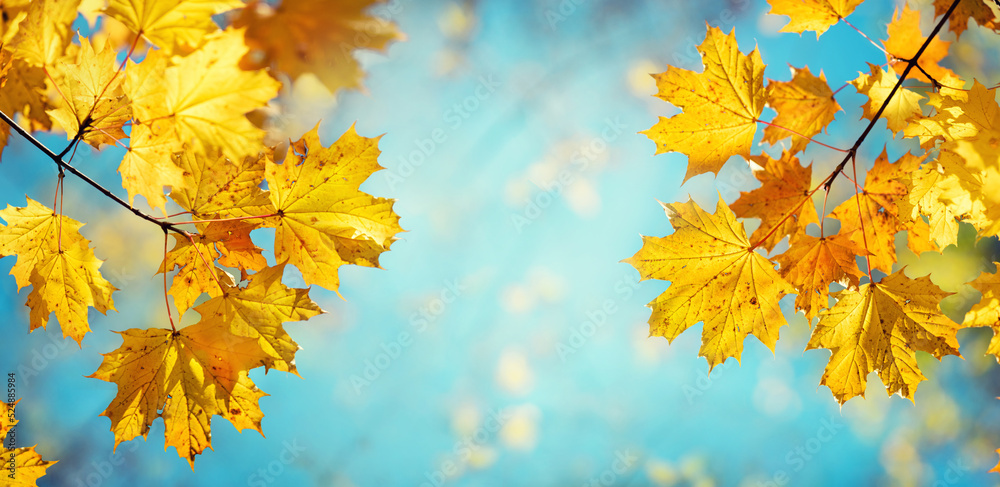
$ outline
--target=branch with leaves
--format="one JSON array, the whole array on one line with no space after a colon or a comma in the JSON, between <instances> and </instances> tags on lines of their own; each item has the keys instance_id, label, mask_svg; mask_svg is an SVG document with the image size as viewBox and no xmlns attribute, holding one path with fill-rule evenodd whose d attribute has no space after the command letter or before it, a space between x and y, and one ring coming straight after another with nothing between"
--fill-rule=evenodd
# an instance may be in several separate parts
<instances>
[{"instance_id":1,"label":"branch with leaves","mask_svg":"<svg viewBox=\"0 0 1000 487\"><path fill-rule=\"evenodd\" d=\"M119 392L106 410L116 444L146 435L156 418L164 418L167 444L190 463L211 444L211 418L218 414L238 428L261 431L260 391L247 376L257 366L296 374L296 343L283 328L284 323L306 320L324 312L309 296L309 289L292 289L281 283L287 265L298 267L306 284L337 291L340 265L378 266L378 260L402 231L391 200L366 194L359 185L380 168L378 138L361 137L352 127L330 146L321 143L318 125L280 154L266 144L261 119L284 81L313 74L332 92L360 87L364 73L351 53L361 48L382 50L401 36L393 23L371 15L380 0L332 4L313 0L284 0L276 7L259 0L164 1L154 5L133 0L111 0L106 8L78 0L3 2L1 65L0 148L8 143L11 129L58 166L53 208L27 197L27 206L0 209L0 256L16 256L12 272L19 290L28 286L29 330L46 327L53 313L64 336L81 344L89 332L88 310L113 311L116 288L101 275L102 263L80 231L84 224L63 214L66 172L164 233L163 283L166 308L162 325L121 331L123 342L90 377L117 384ZM82 143L122 150L119 169L125 199L71 164ZM273 265L250 236L262 227L275 229ZM69 144L57 154L32 134L58 130L66 132ZM41 468L24 469L23 485L31 485L47 465L29 448L15 454ZM87 36L74 36L73 24L80 16L102 27ZM196 324L181 328L174 322L193 308L201 317ZM155 217L134 206L139 195L165 216ZM177 205L183 212L166 216L168 205ZM225 29L212 18L225 17ZM363 46L350 42L363 36Z\"/></svg>"},{"instance_id":2,"label":"branch with leaves","mask_svg":"<svg viewBox=\"0 0 1000 487\"><path fill-rule=\"evenodd\" d=\"M728 205L721 197L714 215L692 202L663 205L675 232L665 237L643 237L643 247L628 261L644 278L670 281L669 288L651 303L650 334L673 340L691 326L703 322L701 355L707 358L710 370L730 358L740 359L745 338L752 334L773 351L786 320L778 304L782 296L797 295L793 307L815 325L806 349L828 348L832 355L819 383L828 386L839 404L865 394L868 374L876 370L887 391L913 400L917 385L925 379L915 358L918 350L940 357L960 354L955 332L963 327L991 326L995 333L989 352L1000 358L1000 279L986 272L972 284L985 295L961 325L942 314L939 302L949 295L925 277L914 279L896 268L895 235L904 231L908 248L917 254L956 244L959 222L971 224L982 238L1000 234L1000 107L993 89L977 80L967 81L938 63L947 56L950 43L938 37L946 23L958 38L971 21L1000 33L1000 20L990 6L980 0L936 0L934 28L925 36L920 28L920 12L904 6L887 25L888 39L880 45L855 26L850 26L887 56L884 65L869 63L867 72L846 83L869 99L861 109L869 121L850 148L842 148L816 140L833 121L840 107L822 72L816 77L807 67L793 68L791 81L764 80L765 66L758 51L740 53L735 36L710 26L700 48L705 70L700 73L674 67L654 76L660 98L680 108L682 113L661 119L644 134L657 144L657 153L677 151L689 156L685 180L704 173L717 173L732 156L743 156L762 185ZM822 32L849 16L862 1L770 0L772 14L790 17L782 32ZM858 172L861 145L884 118L888 132L919 140L922 153L907 153L891 162L885 148L866 174ZM845 154L831 172L814 185L812 165L802 166L798 156L811 144ZM854 195L828 212L827 205L832 186L841 174L853 184ZM759 125L764 125L762 143L776 145L790 139L778 157L752 151ZM829 217L840 221L840 231L830 236L822 223ZM741 219L759 219L761 225L748 237ZM772 121L760 120L765 105L777 112ZM822 212L818 214L812 197L823 190ZM931 82L931 94L924 95L925 88L906 81ZM787 249L769 257L787 237ZM830 292L833 283L841 283L848 289ZM818 235L806 228L817 223ZM864 271L856 262L864 257Z\"/></svg>"}]
</instances>

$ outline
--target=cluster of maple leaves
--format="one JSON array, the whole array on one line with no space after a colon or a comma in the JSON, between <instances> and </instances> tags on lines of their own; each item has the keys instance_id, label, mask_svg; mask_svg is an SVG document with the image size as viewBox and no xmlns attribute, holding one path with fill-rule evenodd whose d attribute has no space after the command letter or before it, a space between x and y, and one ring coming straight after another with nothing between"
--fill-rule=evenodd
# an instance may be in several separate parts
<instances>
[{"instance_id":1,"label":"cluster of maple leaves","mask_svg":"<svg viewBox=\"0 0 1000 487\"><path fill-rule=\"evenodd\" d=\"M281 283L287 265L298 267L306 284L338 290L337 269L344 264L378 267L378 259L402 231L391 200L368 195L358 188L379 166L378 138L359 137L353 127L331 146L322 146L317 127L292 144L284 155L265 145L261 115L285 82L310 73L332 91L359 87L364 74L352 54L356 48L382 49L401 36L393 23L373 16L369 9L380 0L283 0L277 7L259 0L3 0L0 37L2 41L0 109L9 125L19 115L18 126L0 126L0 147L7 144L12 128L42 149L60 168L53 209L28 197L26 206L0 209L0 256L17 256L12 272L19 289L29 286L30 330L46 326L53 312L64 336L81 342L89 331L88 310L113 311L115 287L100 274L101 262L81 232L82 223L62 214L62 181L66 171L86 178L70 164L79 143L124 148L119 170L128 204L89 179L85 181L165 231L165 255L160 269L178 318L193 308L201 317L197 324L177 329L169 303L162 324L122 331L122 347L108 354L92 377L117 384L118 393L106 411L117 444L148 433L155 418L164 418L166 442L191 463L211 443L210 420L219 414L240 429L261 430L260 391L247 375L252 368L263 367L297 374L294 359L298 346L282 327L286 322L306 320L323 312L304 289L292 289ZM18 481L31 486L47 465L31 447L16 450ZM65 130L70 142L60 154L53 153L31 137L30 131ZM260 228L275 228L274 252L277 265L270 266L250 234ZM131 207L139 194L164 217L151 217ZM96 27L88 37L73 34L79 15ZM229 26L222 30L212 16L225 14ZM184 212L166 216L169 200ZM174 237L174 247L167 252L166 234Z\"/></svg>"},{"instance_id":2,"label":"cluster of maple leaves","mask_svg":"<svg viewBox=\"0 0 1000 487\"><path fill-rule=\"evenodd\" d=\"M849 84L868 98L862 111L869 124L852 148L842 149L814 140L834 119L840 108L824 76L794 68L791 81L766 80L760 52L740 53L734 34L710 27L700 49L705 69L700 73L674 67L655 76L659 97L683 110L673 117L663 117L644 134L657 144L657 153L676 151L688 155L687 177L718 171L735 154L748 160L761 186L727 205L721 198L713 215L692 202L663 205L675 232L663 238L643 237L643 247L627 261L645 278L671 281L667 290L651 302L650 333L672 340L696 323L703 322L701 351L711 368L741 354L745 337L752 334L773 351L786 320L777 304L784 295L796 294L794 307L811 321L819 316L806 349L828 348L832 354L821 380L840 403L865 393L868 373L876 370L888 393L913 399L918 383L926 379L917 365L917 350L936 356L959 355L958 328L992 326L995 333L988 351L1000 358L1000 277L987 272L970 284L984 294L961 325L942 314L939 302L948 295L925 276L914 280L892 266L896 262L895 237L904 231L908 248L917 254L955 244L960 221L973 225L981 237L1000 234L1000 114L995 87L963 79L938 63L946 57L950 43L936 38L945 21L958 38L971 22L1000 33L1000 11L983 0L935 0L935 29L928 35L921 33L920 12L903 7L888 25L888 39L879 46L886 54L886 64L873 65ZM770 0L771 14L789 16L784 32L821 34L850 15L862 1ZM885 149L858 185L858 148L881 117L894 135L918 139L921 152L890 161ZM813 142L844 154L843 160L827 177L814 178L811 165L803 166L797 155ZM852 182L855 194L828 213L818 214L812 196L821 190L828 192L838 176ZM762 142L785 145L779 158L751 152L758 125L764 125ZM831 236L823 226L826 217L840 221L840 230ZM760 226L748 237L741 219L760 219ZM777 113L770 122L759 119L766 106ZM809 224L819 225L819 236L805 232ZM768 258L786 237L787 249ZM871 278L874 269L888 274L878 282ZM831 293L834 282L847 288Z\"/></svg>"}]
</instances>

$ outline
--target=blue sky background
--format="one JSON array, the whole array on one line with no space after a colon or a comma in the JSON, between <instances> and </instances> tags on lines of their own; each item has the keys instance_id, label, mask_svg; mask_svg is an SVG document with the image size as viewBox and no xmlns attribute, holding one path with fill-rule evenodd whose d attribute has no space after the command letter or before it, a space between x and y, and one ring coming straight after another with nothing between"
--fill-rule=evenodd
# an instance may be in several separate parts
<instances>
[{"instance_id":1,"label":"blue sky background","mask_svg":"<svg viewBox=\"0 0 1000 487\"><path fill-rule=\"evenodd\" d=\"M704 39L705 21L735 32L744 53L758 45L770 79L789 80L788 65L823 70L834 90L885 57L849 27L839 24L821 37L777 33L785 18L767 16L764 1L694 2L569 0L452 2L399 0L398 23L409 39L391 46L386 55L364 54L368 90L318 98L306 82L285 93L291 114L279 122L280 134L296 138L322 118L321 137L329 145L355 121L360 135L382 137L382 170L362 186L373 195L394 198L406 232L380 262L385 269L341 268L341 295L314 287L310 294L330 313L286 328L303 347L296 360L303 378L257 369L251 376L270 396L262 400L264 438L254 432L237 433L224 419L213 420L213 448L197 459L194 473L173 449L163 452L163 422L156 422L147 440L124 443L113 455L109 419L99 416L115 394L115 385L86 378L121 341L111 330L168 326L162 304L162 283L154 274L164 246L159 229L128 214L76 180L67 179L66 214L82 221L116 293L117 314L91 313L91 329L81 349L54 329L27 334L27 310L11 276L0 279L1 369L18 372L19 445L36 445L45 458L59 460L40 486L214 485L424 486L686 485L996 485L1000 477L985 472L996 463L1000 426L996 361L983 355L989 330L960 331L964 358L918 356L927 377L912 402L887 395L874 374L867 395L839 407L826 387L817 387L829 351L804 351L810 326L783 301L789 320L774 355L754 338L747 339L741 366L732 359L706 377L707 363L698 356L700 324L672 343L647 336L648 302L665 289L667 282L639 282L636 270L621 262L641 247L640 234L662 236L672 231L659 203L692 199L711 209L720 194L728 203L757 185L746 165L734 158L716 178L702 174L681 187L687 157L678 153L653 157L654 144L638 133L677 110L656 98L647 73L665 71L667 64L701 70L694 46ZM51 203L56 170L30 146L15 136L0 165L0 203L24 207L24 196ZM836 96L844 111L823 141L846 148L860 132L860 98L849 86ZM110 148L98 154L83 146L73 163L122 195L116 168L122 153ZM874 38L882 38L895 3L870 0L848 19ZM877 130L861 150L869 165L887 141L891 158L913 148ZM996 74L990 50L963 50L962 69ZM817 147L806 152L818 181L840 161L837 153ZM258 231L254 239L269 249L273 233ZM64 136L43 136L51 148L65 145ZM0 259L0 273L7 274L15 259ZM916 272L935 267L910 260ZM284 282L303 286L294 273ZM969 42L987 38L970 31Z\"/></svg>"}]
</instances>

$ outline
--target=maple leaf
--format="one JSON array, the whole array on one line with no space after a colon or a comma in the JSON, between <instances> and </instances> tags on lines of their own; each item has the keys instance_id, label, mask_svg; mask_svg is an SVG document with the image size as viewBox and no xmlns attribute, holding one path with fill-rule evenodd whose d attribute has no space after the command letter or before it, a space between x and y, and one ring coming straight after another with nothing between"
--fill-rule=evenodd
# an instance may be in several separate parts
<instances>
[{"instance_id":1,"label":"maple leaf","mask_svg":"<svg viewBox=\"0 0 1000 487\"><path fill-rule=\"evenodd\" d=\"M901 219L897 201L906 196L906 186L903 182L909 174L920 167L921 159L908 153L894 163L889 163L886 150L884 148L866 177L863 191L838 205L830 215L841 222L840 232L852 240L856 245L867 249L871 254L869 258L872 267L890 272L896 260L895 243L895 234L900 231L909 229L913 224L908 218Z\"/></svg>"},{"instance_id":2,"label":"maple leaf","mask_svg":"<svg viewBox=\"0 0 1000 487\"><path fill-rule=\"evenodd\" d=\"M655 125L642 133L658 144L656 154L673 151L689 155L688 167L684 180L696 175L708 172L717 173L731 156L740 155L748 159L756 130L757 118L761 114L766 100L763 85L764 65L756 48L747 56L739 51L733 30L727 35L717 28L709 27L705 40L697 49L702 53L705 70L699 73L671 66L666 72L654 76L658 89L658 97L682 109L682 113L669 118L661 117Z\"/></svg>"},{"instance_id":3,"label":"maple leaf","mask_svg":"<svg viewBox=\"0 0 1000 487\"><path fill-rule=\"evenodd\" d=\"M59 461L46 461L34 450L35 446L14 449L0 448L0 456L5 462L5 469L9 468L9 473L5 472L3 478L5 487L36 487L38 479L46 475L46 469ZM12 458L13 465L9 464Z\"/></svg>"},{"instance_id":4,"label":"maple leaf","mask_svg":"<svg viewBox=\"0 0 1000 487\"><path fill-rule=\"evenodd\" d=\"M262 364L269 356L261 350L257 339L238 336L228 331L228 327L212 318L207 318L194 325L175 331L164 329L132 329L119 333L123 339L121 347L107 354L98 369L89 377L118 384L117 394L102 415L109 417L116 445L142 435L145 439L153 422L158 417L163 418L165 427L165 447L174 446L182 458L187 458L192 468L195 456L211 445L211 417L217 414L230 421L239 431L248 428L261 432L260 423L263 417L257 401L266 395L248 378L248 371Z\"/></svg>"},{"instance_id":5,"label":"maple leaf","mask_svg":"<svg viewBox=\"0 0 1000 487\"><path fill-rule=\"evenodd\" d=\"M226 324L234 335L258 339L261 348L269 357L263 360L265 367L298 374L294 361L294 356L299 347L284 330L282 324L286 322L303 321L325 312L309 298L307 289L292 289L281 283L284 263L274 267L266 268L250 277L250 282L245 288L231 287L218 296L194 308L203 318Z\"/></svg>"},{"instance_id":6,"label":"maple leaf","mask_svg":"<svg viewBox=\"0 0 1000 487\"><path fill-rule=\"evenodd\" d=\"M822 310L829 307L829 285L834 282L843 282L853 288L859 286L859 279L865 275L856 264L856 257L871 254L842 234L819 238L802 233L794 236L787 251L773 258L779 265L779 274L799 291L795 301L796 310L803 311L809 323Z\"/></svg>"},{"instance_id":7,"label":"maple leaf","mask_svg":"<svg viewBox=\"0 0 1000 487\"><path fill-rule=\"evenodd\" d=\"M82 133L79 137L99 150L101 144L115 144L117 140L127 137L122 128L125 122L132 118L129 102L122 89L123 76L119 76L115 60L116 52L107 45L98 54L87 38L81 38L81 45L76 64L61 63L58 69L59 75L56 79L56 86L63 99L63 104L57 108L49 111L50 115L66 132L70 141Z\"/></svg>"},{"instance_id":8,"label":"maple leaf","mask_svg":"<svg viewBox=\"0 0 1000 487\"><path fill-rule=\"evenodd\" d=\"M219 263L225 266L240 269L245 279L246 270L260 271L267 267L267 262L262 253L263 249L255 245L252 241L250 234L252 230L259 228L259 224L249 223L245 220L211 222L205 228L203 234L206 239L215 243L220 254Z\"/></svg>"},{"instance_id":9,"label":"maple leaf","mask_svg":"<svg viewBox=\"0 0 1000 487\"><path fill-rule=\"evenodd\" d=\"M0 402L0 441L3 441L6 437L8 433L19 421L9 412L15 410L16 406L20 399L11 404L1 401ZM14 420L8 423L12 419Z\"/></svg>"},{"instance_id":10,"label":"maple leaf","mask_svg":"<svg viewBox=\"0 0 1000 487\"><path fill-rule=\"evenodd\" d=\"M983 294L980 301L972 307L966 315L963 325L967 327L992 327L994 334L985 353L993 355L1000 363L1000 277L997 273L982 272L978 278L968 284Z\"/></svg>"},{"instance_id":11,"label":"maple leaf","mask_svg":"<svg viewBox=\"0 0 1000 487\"><path fill-rule=\"evenodd\" d=\"M32 66L20 59L14 58L7 64L7 68L13 75L5 78L0 93L0 111L9 115L23 114L29 130L49 130L51 126L51 121L46 112L50 105L46 92L46 77L45 72L41 67ZM0 149L4 148L11 128L5 124L0 124ZM0 50L4 55L9 51Z\"/></svg>"},{"instance_id":12,"label":"maple leaf","mask_svg":"<svg viewBox=\"0 0 1000 487\"><path fill-rule=\"evenodd\" d=\"M908 60L914 58L927 38L921 34L920 23L920 10L910 10L908 5L904 4L902 12L897 10L887 28L888 40L883 42L885 49L889 55L901 60ZM935 38L927 46L923 51L918 60L918 65L932 77L939 80L945 77L954 77L955 73L949 69L942 67L937 63L947 56L950 42ZM930 81L924 73L918 70L911 70L908 76L923 81ZM895 63L893 67L897 74L901 75L906 68L906 63Z\"/></svg>"},{"instance_id":13,"label":"maple leaf","mask_svg":"<svg viewBox=\"0 0 1000 487\"><path fill-rule=\"evenodd\" d=\"M857 6L861 4L864 0L767 0L772 9L767 13L774 15L785 15L790 17L790 22L780 29L781 32L802 33L808 30L816 32L817 39L830 27L851 14Z\"/></svg>"},{"instance_id":14,"label":"maple leaf","mask_svg":"<svg viewBox=\"0 0 1000 487\"><path fill-rule=\"evenodd\" d=\"M278 216L269 220L268 225L276 228L274 250L277 261L290 263L301 269L306 284L316 284L335 291L340 283L336 271L342 264L377 265L377 255L388 249L396 234L403 231L398 222L399 218L392 210L393 200L373 197L359 190L360 184L373 172L383 168L377 163L379 138L360 137L353 126L332 146L324 149L318 135L318 126L291 145L282 165L268 160L265 173L271 200ZM359 253L367 258L358 259Z\"/></svg>"},{"instance_id":15,"label":"maple leaf","mask_svg":"<svg viewBox=\"0 0 1000 487\"><path fill-rule=\"evenodd\" d=\"M246 68L259 69L271 66L295 80L305 73L314 74L332 94L341 89L360 88L364 72L352 54L357 48L384 51L391 42L405 38L394 24L365 12L373 5L380 4L383 0L343 0L336 2L317 0L283 0L275 9L262 1L252 1L234 21L234 27L246 27L246 44L252 49L243 61Z\"/></svg>"},{"instance_id":16,"label":"maple leaf","mask_svg":"<svg viewBox=\"0 0 1000 487\"><path fill-rule=\"evenodd\" d=\"M191 213L195 220L208 219L243 218L270 216L276 212L266 191L260 189L260 182L264 179L266 161L269 160L269 150L257 156L233 161L217 154L206 155L197 153L185 152L179 157L177 166L183 171L183 183L170 192L171 199Z\"/></svg>"},{"instance_id":17,"label":"maple leaf","mask_svg":"<svg viewBox=\"0 0 1000 487\"><path fill-rule=\"evenodd\" d=\"M190 239L183 236L175 235L175 246L166 255L157 273L165 273L175 269L180 269L172 281L169 294L174 297L174 302L179 314L183 315L202 294L207 293L211 296L220 296L228 286L234 286L233 278L227 273L213 264L220 256L213 243L203 235L192 235Z\"/></svg>"},{"instance_id":18,"label":"maple leaf","mask_svg":"<svg viewBox=\"0 0 1000 487\"><path fill-rule=\"evenodd\" d=\"M643 237L643 247L631 258L624 260L638 270L642 279L671 280L670 287L647 306L653 309L649 322L651 335L663 336L670 342L698 321L704 322L700 355L706 357L711 368L722 363L729 357L740 359L744 339L751 333L773 351L781 326L787 324L778 305L779 298L795 291L774 269L774 265L768 259L754 251L741 224L720 197L715 215L708 214L692 201L684 204L663 204L675 232L665 238Z\"/></svg>"},{"instance_id":19,"label":"maple leaf","mask_svg":"<svg viewBox=\"0 0 1000 487\"><path fill-rule=\"evenodd\" d=\"M823 131L834 119L836 112L842 109L835 99L822 72L817 78L806 67L801 69L792 68L793 78L787 82L777 82L770 79L767 88L767 105L775 110L777 114L771 123L799 132L802 137L772 125L765 127L763 141L773 144L787 137L792 137L791 153L802 151L810 141L807 137L811 137Z\"/></svg>"},{"instance_id":20,"label":"maple leaf","mask_svg":"<svg viewBox=\"0 0 1000 487\"><path fill-rule=\"evenodd\" d=\"M257 156L263 146L263 130L253 125L246 116L249 112L262 107L277 94L279 83L262 71L244 71L238 65L238 60L248 51L242 40L243 30L229 29L207 37L201 48L187 55L170 59L162 55L129 68L124 92L133 100L133 110L139 123L148 123L156 119L173 120L173 133L179 142L188 145L186 149L207 155L217 150L233 161L249 156Z\"/></svg>"},{"instance_id":21,"label":"maple leaf","mask_svg":"<svg viewBox=\"0 0 1000 487\"><path fill-rule=\"evenodd\" d=\"M967 29L969 20L974 20L979 25L996 31L1000 31L1000 21L986 3L986 0L980 1L961 1L949 18L949 28L959 39L963 32ZM951 3L947 0L934 0L935 16L940 16L947 12Z\"/></svg>"},{"instance_id":22,"label":"maple leaf","mask_svg":"<svg viewBox=\"0 0 1000 487\"><path fill-rule=\"evenodd\" d=\"M211 16L244 6L241 0L110 0L105 13L111 17L119 21L134 32L142 35L152 43L171 54L188 52L202 43L206 36L218 30L217 24L213 20Z\"/></svg>"},{"instance_id":23,"label":"maple leaf","mask_svg":"<svg viewBox=\"0 0 1000 487\"><path fill-rule=\"evenodd\" d=\"M902 180L907 188L906 197L898 200L900 215L915 221L922 221L919 215L926 215L928 219L928 234L939 246L956 245L960 220L965 220L982 229L989 225L986 207L977 195L981 192L981 181L974 173L952 163L950 158L940 158L925 165Z\"/></svg>"},{"instance_id":24,"label":"maple leaf","mask_svg":"<svg viewBox=\"0 0 1000 487\"><path fill-rule=\"evenodd\" d=\"M184 186L185 182L183 169L174 162L175 155L181 150L182 145L166 121L158 120L150 124L132 123L129 145L118 170L122 178L122 186L127 190L129 204L133 205L135 196L142 195L152 208L165 209L166 197L163 188L169 186L175 190Z\"/></svg>"},{"instance_id":25,"label":"maple leaf","mask_svg":"<svg viewBox=\"0 0 1000 487\"><path fill-rule=\"evenodd\" d=\"M17 208L9 205L0 215L8 224L0 226L0 255L17 255L17 262L11 270L19 289L29 284L34 287L26 300L30 309L30 331L47 325L50 314L54 312L65 337L71 337L82 345L83 336L90 331L88 323L88 308L93 307L105 315L108 310L115 310L111 294L117 289L101 276L99 269L102 261L95 257L89 243L79 232L83 224L70 218L59 215L34 200L27 198L27 207Z\"/></svg>"},{"instance_id":26,"label":"maple leaf","mask_svg":"<svg viewBox=\"0 0 1000 487\"><path fill-rule=\"evenodd\" d=\"M70 27L77 16L77 10L80 0L39 0L30 2L25 19L18 24L17 32L11 43L15 56L34 66L54 66L64 55L67 48L71 43L73 31Z\"/></svg>"},{"instance_id":27,"label":"maple leaf","mask_svg":"<svg viewBox=\"0 0 1000 487\"><path fill-rule=\"evenodd\" d=\"M802 167L798 159L786 150L778 161L765 154L749 158L761 168L753 173L761 183L761 187L749 192L741 192L740 198L729 206L738 218L760 218L761 224L749 238L768 251L772 250L785 236L803 232L808 224L819 222L814 206L809 198L811 186L811 166ZM775 226L781 224L780 228L775 231Z\"/></svg>"},{"instance_id":28,"label":"maple leaf","mask_svg":"<svg viewBox=\"0 0 1000 487\"><path fill-rule=\"evenodd\" d=\"M869 63L871 75L861 73L859 77L850 82L858 92L867 96L868 100L863 106L863 117L871 120L888 99L888 103L882 115L886 120L888 129L896 133L907 127L907 122L921 114L920 101L924 99L922 95L902 87L896 92L892 99L887 98L898 80L895 73L887 71L876 65Z\"/></svg>"},{"instance_id":29,"label":"maple leaf","mask_svg":"<svg viewBox=\"0 0 1000 487\"><path fill-rule=\"evenodd\" d=\"M833 293L838 301L831 309L821 312L820 319L807 345L807 350L821 348L830 349L832 354L820 383L827 386L841 405L852 397L865 395L868 374L876 370L889 395L898 393L912 401L919 381L927 380L917 366L916 351L924 351L939 359L945 355L959 355L956 333L961 326L953 322L939 311L940 300L951 294L940 289L926 276L915 279L907 278L902 269L875 283L864 284L857 290L846 290Z\"/></svg>"}]
</instances>

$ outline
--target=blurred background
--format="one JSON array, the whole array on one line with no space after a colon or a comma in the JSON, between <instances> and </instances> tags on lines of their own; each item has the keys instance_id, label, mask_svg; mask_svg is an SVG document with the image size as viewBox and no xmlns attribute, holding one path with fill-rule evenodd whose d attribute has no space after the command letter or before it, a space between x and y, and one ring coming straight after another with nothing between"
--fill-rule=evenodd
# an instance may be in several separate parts
<instances>
[{"instance_id":1,"label":"blurred background","mask_svg":"<svg viewBox=\"0 0 1000 487\"><path fill-rule=\"evenodd\" d=\"M197 458L194 473L173 449L163 452L163 422L156 421L148 439L115 444L103 411L115 394L115 385L86 378L121 341L111 330L167 326L160 280L153 276L162 256L162 233L71 178L66 179L66 214L82 221L116 293L117 313L91 313L91 329L81 349L54 329L27 334L27 311L11 277L0 278L0 369L18 373L18 442L58 461L40 486L224 485L277 486L563 486L1000 485L1000 475L986 472L997 463L1000 444L1000 377L995 359L984 355L990 329L959 331L964 358L917 355L926 376L913 402L887 394L872 374L867 395L840 406L819 382L829 351L803 351L811 328L802 316L791 314L791 297L781 301L789 319L774 354L749 337L741 364L732 359L708 376L706 360L699 358L700 324L669 345L660 337L648 338L646 304L668 286L660 281L638 283L638 272L620 261L640 249L640 234L662 236L672 230L658 202L694 200L710 209L719 195L729 203L759 185L743 162L733 158L716 178L702 174L681 185L687 158L679 153L653 157L654 144L639 133L677 109L655 98L650 76L670 64L701 71L698 52L707 23L735 32L744 53L759 46L770 80L790 80L789 65L823 72L834 90L885 56L845 24L836 25L822 37L777 33L787 19L768 15L765 1L696 2L639 0L429 1L396 0L395 20L408 37L382 54L362 53L367 90L331 96L308 78L284 90L285 115L274 126L278 138L297 138L319 120L324 144L332 143L356 120L359 134L380 139L382 170L361 187L373 195L394 198L406 233L380 261L385 270L343 267L341 295L314 286L310 294L330 313L286 328L302 347L296 362L303 378L257 369L250 376L270 396L261 400L265 438L254 432L239 433L225 420L213 420L213 448ZM989 265L995 251L965 231L959 246L919 257L899 250L911 276L927 274L955 295L946 305L957 320L979 295L963 284ZM56 169L24 141L14 136L0 167L0 203L23 207L25 194L41 202L52 198ZM998 80L997 38L972 27L952 49L949 67L969 78ZM843 109L822 141L847 148L859 134L862 99L850 86L836 95ZM84 145L73 163L122 195L116 166L122 155L112 147L99 154ZM869 0L848 19L870 36L881 39L897 1ZM915 147L878 129L861 150L868 168L887 142L890 160ZM800 156L820 181L839 161L838 153L817 147ZM270 249L274 233L257 231L254 241ZM929 2L910 2L925 11L925 32L930 32ZM41 139L60 148L66 139L54 134ZM0 274L8 273L15 259L0 259ZM844 184L830 196L845 199L850 188ZM292 273L284 282L301 288L302 280Z\"/></svg>"}]
</instances>

